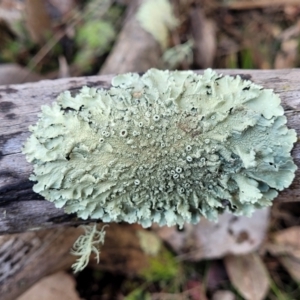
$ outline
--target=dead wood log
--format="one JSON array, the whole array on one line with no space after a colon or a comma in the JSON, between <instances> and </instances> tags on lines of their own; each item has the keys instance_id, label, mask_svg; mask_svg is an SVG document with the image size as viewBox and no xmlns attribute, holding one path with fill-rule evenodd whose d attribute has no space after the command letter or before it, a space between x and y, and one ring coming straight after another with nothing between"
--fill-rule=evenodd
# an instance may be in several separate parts
<instances>
[{"instance_id":1,"label":"dead wood log","mask_svg":"<svg viewBox=\"0 0 300 300\"><path fill-rule=\"evenodd\" d=\"M75 261L77 257L70 254L70 250L74 242L83 231L81 228L61 227L60 228L0 236L0 290L1 300L14 300L29 288L36 282L45 276L61 270L67 270ZM123 274L129 276L135 276L142 273L148 267L148 260L149 256L144 252L140 245L137 232L145 230L138 225L120 224L111 224L106 233L105 243L101 250L101 260L100 264L96 264L96 260L91 255L91 265L99 269Z\"/></svg>"},{"instance_id":2,"label":"dead wood log","mask_svg":"<svg viewBox=\"0 0 300 300\"><path fill-rule=\"evenodd\" d=\"M82 230L78 228L62 228L42 230L35 232L28 232L20 234L16 234L0 236L0 294L2 300L13 300L15 299L37 281L47 275L63 269L68 269L77 257L70 255L70 249Z\"/></svg>"},{"instance_id":3,"label":"dead wood log","mask_svg":"<svg viewBox=\"0 0 300 300\"><path fill-rule=\"evenodd\" d=\"M65 215L62 209L57 209L50 203L32 191L33 183L28 180L32 167L21 152L22 145L29 135L28 126L36 123L41 105L49 104L55 100L59 93L66 90L76 93L83 85L98 87L110 87L111 76L103 76L83 77L43 81L18 85L0 86L0 234L5 234L53 227L63 224L78 224L84 222L73 215ZM220 73L234 75L239 74L242 78L251 80L267 88L273 88L281 97L290 128L295 128L299 135L300 129L300 87L299 83L300 69L288 70L220 70ZM282 192L276 201L300 201L300 178L298 170L294 181L290 188ZM300 147L297 143L292 153L296 163L300 166Z\"/></svg>"}]
</instances>

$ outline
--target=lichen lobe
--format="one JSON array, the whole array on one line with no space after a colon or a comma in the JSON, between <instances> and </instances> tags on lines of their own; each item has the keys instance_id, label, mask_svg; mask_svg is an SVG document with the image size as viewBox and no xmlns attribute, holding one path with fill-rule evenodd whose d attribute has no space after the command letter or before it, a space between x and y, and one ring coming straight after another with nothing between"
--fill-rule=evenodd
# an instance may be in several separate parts
<instances>
[{"instance_id":1,"label":"lichen lobe","mask_svg":"<svg viewBox=\"0 0 300 300\"><path fill-rule=\"evenodd\" d=\"M26 143L23 151L34 165L34 173L30 179L37 181L33 189L58 207L64 207L67 213L76 212L83 220L89 217L109 222L137 222L148 228L154 221L161 225L181 225L185 222L197 223L201 215L212 220L225 210L238 214L250 215L253 210L270 205L280 190L289 186L293 179L296 167L289 153L297 139L295 131L287 128L279 97L271 91L239 77L221 76L209 69L201 76L192 72L162 71L151 69L142 76L132 73L116 76L112 81L112 88L107 90L84 87L74 98L66 91L50 106L44 106L38 123L31 127L32 134Z\"/></svg>"}]
</instances>

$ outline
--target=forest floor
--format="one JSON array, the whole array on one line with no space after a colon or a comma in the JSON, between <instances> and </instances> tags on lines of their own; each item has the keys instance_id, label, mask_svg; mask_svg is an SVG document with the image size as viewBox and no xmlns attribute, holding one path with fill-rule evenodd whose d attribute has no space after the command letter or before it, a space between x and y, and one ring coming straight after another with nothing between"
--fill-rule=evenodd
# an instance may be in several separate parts
<instances>
[{"instance_id":1,"label":"forest floor","mask_svg":"<svg viewBox=\"0 0 300 300\"><path fill-rule=\"evenodd\" d=\"M154 7L144 19L146 24L134 23L134 30L147 31L143 36L143 48L134 47L136 41L130 41L132 32L127 25L136 15L142 0L92 0L88 1L62 0L33 1L29 0L1 0L0 5L0 85L66 77L83 76L131 71L143 72L152 67L167 69L192 70L209 68L220 69L287 69L300 67L300 2L293 0L172 0L152 0ZM215 258L209 258L208 252L196 259L194 255L186 256L189 250L174 246L170 240L171 232L150 231L149 241L161 242L163 250L157 258L149 256L149 270L129 272L125 269L102 268L93 264L74 276L71 271L56 273L36 284L29 295L25 294L18 299L33 299L42 289L44 296L49 288L53 292L41 299L78 299L95 300L99 299L150 300L184 299L199 300L231 300L235 299L258 300L285 300L300 299L300 205L296 203L275 203L271 209L248 220L240 219L240 233L235 243L229 241L230 232L226 234L211 230L214 237L206 247L217 248ZM128 56L128 61L121 65L116 64L116 55ZM172 237L182 238L188 232L174 229ZM159 15L160 5L170 6L170 12ZM245 240L249 240L249 235L254 237L254 245L242 246ZM123 54L127 44L133 44L130 53ZM222 221L221 225L230 227L228 221ZM222 254L222 247L229 250Z\"/></svg>"}]
</instances>

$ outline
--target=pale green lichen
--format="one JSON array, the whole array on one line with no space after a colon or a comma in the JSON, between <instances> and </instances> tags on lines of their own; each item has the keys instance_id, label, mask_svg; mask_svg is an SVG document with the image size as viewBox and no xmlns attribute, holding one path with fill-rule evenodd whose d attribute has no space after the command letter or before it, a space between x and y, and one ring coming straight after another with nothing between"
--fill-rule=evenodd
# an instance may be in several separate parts
<instances>
[{"instance_id":1,"label":"pale green lichen","mask_svg":"<svg viewBox=\"0 0 300 300\"><path fill-rule=\"evenodd\" d=\"M103 226L101 230L97 230L97 224L92 225L88 225L82 226L85 232L85 233L78 238L74 244L70 254L80 257L76 261L72 266L74 273L76 273L84 269L87 265L91 254L94 253L98 264L99 262L99 258L100 254L99 245L104 244L105 234L106 233L104 230L106 226Z\"/></svg>"},{"instance_id":2,"label":"pale green lichen","mask_svg":"<svg viewBox=\"0 0 300 300\"><path fill-rule=\"evenodd\" d=\"M296 167L291 157L290 152L296 139L296 131L286 128L286 118L278 96L269 90L239 77L221 76L209 69L201 76L190 71L174 72L151 69L142 76L132 73L116 76L112 81L112 86L109 90L84 87L74 98L68 91L60 95L51 106L43 106L38 123L30 128L32 132L24 147L27 159L34 164L34 174L29 178L35 182L34 190L59 207L63 207L67 213L77 213L78 217L100 219L104 222L119 222L138 223L145 227L151 226L154 222L162 226L182 225L186 222L197 223L201 216L215 220L220 212L230 211L238 215L249 215L256 209L270 205L279 192L289 186L293 180Z\"/></svg>"}]
</instances>

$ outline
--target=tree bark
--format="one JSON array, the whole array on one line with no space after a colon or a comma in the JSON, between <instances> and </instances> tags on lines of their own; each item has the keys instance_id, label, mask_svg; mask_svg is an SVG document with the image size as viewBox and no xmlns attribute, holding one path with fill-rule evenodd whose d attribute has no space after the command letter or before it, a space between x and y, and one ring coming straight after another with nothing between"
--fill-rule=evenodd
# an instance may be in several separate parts
<instances>
[{"instance_id":1,"label":"tree bark","mask_svg":"<svg viewBox=\"0 0 300 300\"><path fill-rule=\"evenodd\" d=\"M32 171L32 165L28 163L21 151L22 145L29 135L28 126L36 123L41 105L51 104L62 91L69 90L75 95L84 84L91 87L110 87L111 76L102 76L82 77L44 81L15 85L0 86L0 215L0 234L13 233L53 227L64 224L79 224L85 222L74 215L66 215L62 209L56 209L54 205L32 191L33 184L28 178ZM300 86L299 82L300 70L220 70L219 73L234 75L238 74L244 79L248 79L265 87L274 89L280 96L288 121L288 127L300 132L300 98ZM300 179L298 170L293 184L287 189L280 193L276 201L300 201ZM300 166L300 147L297 142L292 152L296 164Z\"/></svg>"},{"instance_id":2,"label":"tree bark","mask_svg":"<svg viewBox=\"0 0 300 300\"><path fill-rule=\"evenodd\" d=\"M67 228L61 227L56 229L50 229L11 235L0 236L0 294L2 300L15 300L19 295L27 290L33 284L45 276L63 269L69 269L70 265L75 262L76 257L70 254L70 250L73 244L78 237L83 232L81 228Z\"/></svg>"}]
</instances>

